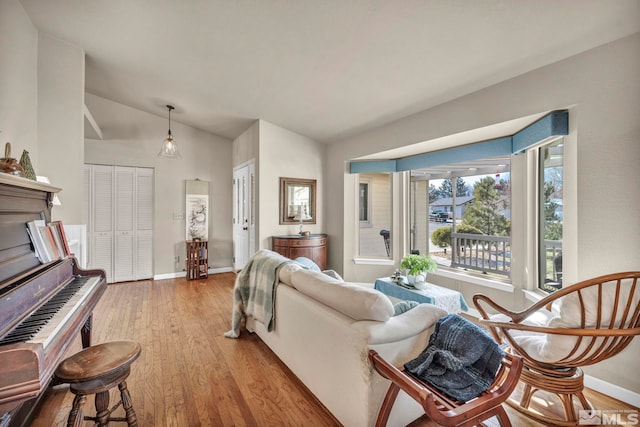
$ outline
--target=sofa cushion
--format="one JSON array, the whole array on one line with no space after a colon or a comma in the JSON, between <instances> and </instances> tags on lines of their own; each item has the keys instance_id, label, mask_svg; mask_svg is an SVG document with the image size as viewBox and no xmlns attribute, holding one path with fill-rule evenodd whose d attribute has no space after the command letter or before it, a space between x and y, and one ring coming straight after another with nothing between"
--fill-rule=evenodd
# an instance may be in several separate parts
<instances>
[{"instance_id":1,"label":"sofa cushion","mask_svg":"<svg viewBox=\"0 0 640 427\"><path fill-rule=\"evenodd\" d=\"M302 269L302 266L294 262L290 262L282 266L279 271L279 281L287 285L292 286L291 276L293 272Z\"/></svg>"},{"instance_id":2,"label":"sofa cushion","mask_svg":"<svg viewBox=\"0 0 640 427\"><path fill-rule=\"evenodd\" d=\"M306 270L299 270L292 273L291 277L293 286L300 292L356 320L370 320L387 322L394 314L394 307L390 300L380 292L373 289L333 279L321 272Z\"/></svg>"},{"instance_id":3,"label":"sofa cushion","mask_svg":"<svg viewBox=\"0 0 640 427\"><path fill-rule=\"evenodd\" d=\"M335 270L329 269L327 270L323 270L322 272L330 277L340 281L344 281L344 280Z\"/></svg>"},{"instance_id":4,"label":"sofa cushion","mask_svg":"<svg viewBox=\"0 0 640 427\"><path fill-rule=\"evenodd\" d=\"M394 316L396 316L403 313L408 311L416 307L419 303L415 301L400 301L394 304Z\"/></svg>"},{"instance_id":5,"label":"sofa cushion","mask_svg":"<svg viewBox=\"0 0 640 427\"><path fill-rule=\"evenodd\" d=\"M294 261L300 265L305 269L313 271L321 271L320 267L312 260L308 258L304 257L296 257Z\"/></svg>"}]
</instances>

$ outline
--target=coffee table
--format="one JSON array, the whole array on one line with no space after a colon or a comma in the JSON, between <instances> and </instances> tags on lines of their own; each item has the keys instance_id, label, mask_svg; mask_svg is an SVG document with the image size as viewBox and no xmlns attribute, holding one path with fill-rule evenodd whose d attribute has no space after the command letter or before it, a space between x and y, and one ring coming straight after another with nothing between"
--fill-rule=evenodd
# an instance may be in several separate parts
<instances>
[{"instance_id":1,"label":"coffee table","mask_svg":"<svg viewBox=\"0 0 640 427\"><path fill-rule=\"evenodd\" d=\"M375 289L390 297L402 300L409 300L421 303L428 303L443 309L449 313L459 313L463 311L468 311L468 307L464 298L460 292L428 283L427 289L420 290L413 288L411 290L410 285L406 284L404 286L396 284L389 277L376 279L374 286Z\"/></svg>"}]
</instances>

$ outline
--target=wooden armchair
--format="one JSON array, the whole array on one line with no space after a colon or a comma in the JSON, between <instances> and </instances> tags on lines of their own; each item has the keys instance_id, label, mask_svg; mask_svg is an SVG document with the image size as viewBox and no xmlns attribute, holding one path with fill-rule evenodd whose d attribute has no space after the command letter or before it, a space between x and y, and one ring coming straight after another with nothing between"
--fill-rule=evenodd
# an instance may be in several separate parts
<instances>
[{"instance_id":1,"label":"wooden armchair","mask_svg":"<svg viewBox=\"0 0 640 427\"><path fill-rule=\"evenodd\" d=\"M425 382L394 366L381 357L375 350L369 350L369 360L378 373L385 378L391 380L391 384L385 397L376 422L375 427L385 427L396 398L400 390L404 391L421 405L428 416L439 425L460 427L477 425L489 418L496 416L501 426L511 427L511 423L504 409L501 404L507 399L517 385L522 366L522 358L508 353L503 359L494 381L487 390L474 399L467 402L460 402L453 400Z\"/></svg>"},{"instance_id":2,"label":"wooden armchair","mask_svg":"<svg viewBox=\"0 0 640 427\"><path fill-rule=\"evenodd\" d=\"M593 409L582 393L584 387L582 367L608 359L623 350L640 331L640 272L626 272L607 275L580 282L557 291L534 304L524 311L516 312L505 309L484 295L475 295L473 299L476 307L482 316L480 324L489 327L496 341L508 343L514 353L523 357L524 363L521 378L524 387L520 402L510 399L506 402L516 409L546 424L563 425L576 425L578 421L574 404L575 397L585 410ZM532 407L532 396L538 391L544 391L557 395L564 411L564 419L543 413ZM495 315L488 314L489 307Z\"/></svg>"}]
</instances>

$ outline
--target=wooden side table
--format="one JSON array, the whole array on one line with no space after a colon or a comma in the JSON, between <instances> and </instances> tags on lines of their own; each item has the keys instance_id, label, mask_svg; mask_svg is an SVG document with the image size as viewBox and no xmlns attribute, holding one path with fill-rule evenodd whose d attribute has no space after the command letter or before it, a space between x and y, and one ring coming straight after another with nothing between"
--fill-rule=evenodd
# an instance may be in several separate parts
<instances>
[{"instance_id":1,"label":"wooden side table","mask_svg":"<svg viewBox=\"0 0 640 427\"><path fill-rule=\"evenodd\" d=\"M200 279L208 277L208 242L205 240L195 240L191 241L187 241L186 271L188 280Z\"/></svg>"},{"instance_id":2,"label":"wooden side table","mask_svg":"<svg viewBox=\"0 0 640 427\"><path fill-rule=\"evenodd\" d=\"M313 234L308 236L293 235L277 236L272 236L272 250L288 258L293 259L300 257L305 257L314 261L322 270L326 269L327 261L327 234Z\"/></svg>"}]
</instances>

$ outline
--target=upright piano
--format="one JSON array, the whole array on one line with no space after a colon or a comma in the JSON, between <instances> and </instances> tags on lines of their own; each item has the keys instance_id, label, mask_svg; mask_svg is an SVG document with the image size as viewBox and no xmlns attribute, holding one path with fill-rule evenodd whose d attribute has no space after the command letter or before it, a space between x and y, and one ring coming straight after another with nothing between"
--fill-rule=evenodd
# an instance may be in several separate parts
<instances>
[{"instance_id":1,"label":"upright piano","mask_svg":"<svg viewBox=\"0 0 640 427\"><path fill-rule=\"evenodd\" d=\"M79 267L75 258L70 257L43 264L37 258L26 228L26 223L35 219L50 222L53 195L61 189L52 186L0 172L0 427L11 426L27 426L52 379L53 373L76 338L80 335L83 348L91 344L92 312L107 287L104 270L84 270Z\"/></svg>"}]
</instances>

